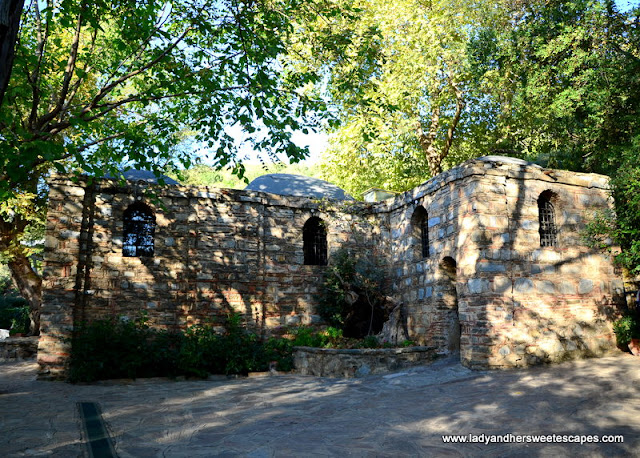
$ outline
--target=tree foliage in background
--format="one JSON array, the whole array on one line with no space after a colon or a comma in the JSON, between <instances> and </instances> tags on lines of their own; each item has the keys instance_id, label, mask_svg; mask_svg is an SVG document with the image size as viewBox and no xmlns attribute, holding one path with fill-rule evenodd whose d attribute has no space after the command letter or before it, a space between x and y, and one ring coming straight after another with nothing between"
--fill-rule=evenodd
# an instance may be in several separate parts
<instances>
[{"instance_id":1,"label":"tree foliage in background","mask_svg":"<svg viewBox=\"0 0 640 458\"><path fill-rule=\"evenodd\" d=\"M236 143L226 130L230 125L251 136L253 149L271 155L281 151L295 162L307 153L291 142L291 132L307 125L314 125L322 104L306 96L300 89L314 79L314 75L301 73L282 60L293 18L310 3L296 0L263 0L244 2L233 0L141 1L101 0L32 1L24 10L11 78L0 113L0 252L8 258L15 282L33 307L35 331L40 298L41 280L29 264L30 247L23 243L28 226L43 221L46 195L43 179L51 171L120 176L122 166L159 171L190 164L193 158L184 140L209 148L213 164L230 166L242 175L242 165L236 161Z\"/></svg>"},{"instance_id":2,"label":"tree foliage in background","mask_svg":"<svg viewBox=\"0 0 640 458\"><path fill-rule=\"evenodd\" d=\"M325 78L327 96L341 121L341 125L332 131L331 145L324 162L325 176L358 196L368 187L376 186L394 190L405 190L442 171L450 155L456 152L455 145L468 123L467 92L470 76L467 63L467 44L474 25L492 21L497 13L494 2L469 2L402 0L390 4L381 0L343 0L343 8L354 12L353 16L319 17L312 27L314 34L303 29L291 60L315 69Z\"/></svg>"},{"instance_id":3,"label":"tree foliage in background","mask_svg":"<svg viewBox=\"0 0 640 458\"><path fill-rule=\"evenodd\" d=\"M613 174L625 160L624 152L633 149L634 137L640 134L640 33L637 11L626 13L617 12L613 1L581 0L555 1L513 2L509 13L510 23L500 29L483 28L476 31L469 43L475 97L483 102L475 108L482 111L484 117L491 119L493 143L497 149L512 151L549 166L571 170Z\"/></svg>"},{"instance_id":4,"label":"tree foliage in background","mask_svg":"<svg viewBox=\"0 0 640 458\"><path fill-rule=\"evenodd\" d=\"M605 251L611 251L613 247L621 247L621 252L616 249L615 258L618 263L627 269L632 276L640 276L640 137L636 137L637 141L633 149L626 153L624 162L616 174L611 177L611 182L615 204L615 211L605 211L598 213L588 225L586 235L587 241L590 245Z\"/></svg>"},{"instance_id":5,"label":"tree foliage in background","mask_svg":"<svg viewBox=\"0 0 640 458\"><path fill-rule=\"evenodd\" d=\"M523 157L548 166L576 171L602 173L610 176L615 202L615 215L605 213L598 216L589 229L592 241L606 248L613 242L624 249L616 259L635 274L640 274L640 10L618 12L613 1L573 0L513 3L510 15L512 22L510 28L478 30L470 42L472 65L476 83L473 91L484 101L484 109L493 119L494 128L491 134L497 148L506 151L517 151Z\"/></svg>"},{"instance_id":6,"label":"tree foliage in background","mask_svg":"<svg viewBox=\"0 0 640 458\"><path fill-rule=\"evenodd\" d=\"M545 165L573 170L609 173L618 168L638 131L638 74L638 11L620 12L611 0L531 1L505 0L491 5L447 0L436 2L403 1L390 7L386 2L345 0L344 4L358 12L358 17L320 18L314 34L303 34L294 57L323 74L327 97L343 122L332 130L331 145L324 162L324 175L357 196L372 185L402 191L450 166L471 157L489 154L504 154L538 161Z\"/></svg>"},{"instance_id":7,"label":"tree foliage in background","mask_svg":"<svg viewBox=\"0 0 640 458\"><path fill-rule=\"evenodd\" d=\"M320 169L319 164L308 164L304 161L299 163L289 164L278 162L267 165L252 163L244 163L244 173L242 178L232 172L234 170L227 168L222 169L202 164L196 165L188 169L168 174L184 185L208 186L235 189L244 189L250 181L265 174L272 173L283 173L307 176L320 178Z\"/></svg>"}]
</instances>

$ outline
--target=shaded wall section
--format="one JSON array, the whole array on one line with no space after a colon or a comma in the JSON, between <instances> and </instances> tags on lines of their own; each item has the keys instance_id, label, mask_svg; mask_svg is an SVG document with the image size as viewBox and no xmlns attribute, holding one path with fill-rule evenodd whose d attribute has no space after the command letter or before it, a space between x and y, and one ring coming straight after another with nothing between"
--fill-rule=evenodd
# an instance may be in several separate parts
<instances>
[{"instance_id":1,"label":"shaded wall section","mask_svg":"<svg viewBox=\"0 0 640 458\"><path fill-rule=\"evenodd\" d=\"M135 318L142 313L147 314L151 326L167 329L181 329L197 323L221 325L228 312L242 313L246 325L260 332L272 332L279 326L319 322L315 311L325 266L304 265L303 228L308 218L320 218L326 227L329 255L340 247L356 250L366 255L372 255L377 229L366 216L356 216L358 204L350 203L348 214L342 211L339 204L298 197L285 197L262 193L223 189L171 186L155 188L156 198L147 197L148 184L130 182L124 187L114 180L104 179L89 187L59 177L51 180L44 273L44 300L39 361L43 369L53 377L64 373L69 354L68 341L75 323L109 317ZM151 209L155 218L154 256L123 257L123 221L126 209L135 203L143 203Z\"/></svg>"},{"instance_id":2,"label":"shaded wall section","mask_svg":"<svg viewBox=\"0 0 640 458\"><path fill-rule=\"evenodd\" d=\"M153 326L174 330L205 321L217 325L229 311L242 313L246 325L266 334L281 326L319 322L315 311L326 266L304 265L303 228L310 217L320 218L326 226L329 258L340 247L376 260L387 269L390 294L405 307L411 339L444 355L459 351L463 364L476 368L521 366L576 357L601 355L616 347L611 325L623 305L624 286L609 257L586 247L580 234L593 213L611 206L607 177L552 170L511 158L484 157L464 163L397 197L378 203L339 202L225 189L172 186L155 188L157 200L146 196L147 183L128 182L126 187L106 178L90 186L57 177L51 180L44 272L44 297L39 357L43 373L63 376L74 322L117 316L132 318L145 311ZM143 202L155 215L154 257L123 257L123 213L133 202ZM540 246L539 198L544 192L552 201L557 234L555 246Z\"/></svg>"},{"instance_id":3,"label":"shaded wall section","mask_svg":"<svg viewBox=\"0 0 640 458\"><path fill-rule=\"evenodd\" d=\"M451 352L451 306L453 294L448 278L455 277L455 297L459 314L461 359L464 364L476 368L516 367L577 357L602 355L616 347L611 322L620 314L624 292L620 273L614 269L611 257L587 247L581 235L593 213L612 205L607 177L547 169L513 158L487 157L469 161L378 207L378 211L386 213L389 223L389 261L394 293L408 309L411 338L423 344L434 344L443 355ZM541 247L538 199L543 192L553 194L558 240L556 246ZM429 255L423 258L419 253L419 240L410 218L419 206L426 208L429 218ZM455 261L455 274L439 267L447 258L449 267Z\"/></svg>"}]
</instances>

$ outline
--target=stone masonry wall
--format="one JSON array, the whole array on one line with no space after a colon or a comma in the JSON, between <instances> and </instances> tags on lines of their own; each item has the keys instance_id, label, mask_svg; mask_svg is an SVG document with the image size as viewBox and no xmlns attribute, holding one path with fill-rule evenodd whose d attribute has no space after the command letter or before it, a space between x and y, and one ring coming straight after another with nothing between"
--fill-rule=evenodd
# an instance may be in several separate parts
<instances>
[{"instance_id":1,"label":"stone masonry wall","mask_svg":"<svg viewBox=\"0 0 640 458\"><path fill-rule=\"evenodd\" d=\"M314 311L325 267L304 265L302 227L312 215L326 222L329 254L342 247L378 260L387 266L391 296L402 302L407 312L410 338L443 354L460 352L463 364L476 368L521 366L574 357L599 355L615 347L610 322L616 315L624 294L623 284L609 257L586 247L580 235L592 213L610 205L607 177L551 170L509 158L488 157L468 161L395 198L377 204L328 202L244 191L175 186L156 188L157 201L145 195L146 185L102 180L89 187L58 177L51 181L44 272L44 300L38 359L44 372L53 377L64 374L73 323L108 316L134 317L146 311L152 326L175 329L202 322L218 323L230 310L242 313L248 326L266 330L283 325L318 322ZM143 201L154 211L156 224L154 257L122 257L123 212L135 201ZM544 190L552 192L558 230L558 246L540 247L537 199ZM421 237L414 216L420 206L427 212L429 255L423 258Z\"/></svg>"},{"instance_id":2,"label":"stone masonry wall","mask_svg":"<svg viewBox=\"0 0 640 458\"><path fill-rule=\"evenodd\" d=\"M413 346L405 348L355 349L343 349L300 347L294 347L294 363L297 373L304 375L310 375L328 377L364 377L370 375L387 373L391 371L417 366L423 366L432 363L437 356L435 347Z\"/></svg>"},{"instance_id":3,"label":"stone masonry wall","mask_svg":"<svg viewBox=\"0 0 640 458\"><path fill-rule=\"evenodd\" d=\"M173 186L157 189L157 200L145 196L146 185L131 183L125 188L112 180L102 180L91 187L58 178L51 181L44 272L44 298L39 359L43 372L55 377L64 373L69 353L68 342L74 323L101 318L118 316L134 320L142 312L147 313L150 325L160 328L175 329L206 322L217 324L231 311L243 314L247 326L259 329L273 329L282 325L311 323L319 321L314 311L325 266L304 265L302 227L311 216L320 217L326 224L329 255L340 247L350 247L363 253L372 252L377 229L365 218L355 217L315 200L233 190ZM153 257L122 257L123 214L128 205L141 200L153 210L156 223L154 242L155 249Z\"/></svg>"},{"instance_id":4,"label":"stone masonry wall","mask_svg":"<svg viewBox=\"0 0 640 458\"><path fill-rule=\"evenodd\" d=\"M390 227L390 244L389 251L394 292L408 307L411 337L420 343L436 345L441 353L451 353L460 350L463 363L476 368L522 366L574 357L600 355L616 347L610 323L619 311L623 294L622 280L614 268L610 257L585 246L581 233L593 213L611 205L607 177L551 170L509 158L484 158L470 161L444 173L413 190L385 203ZM558 243L556 247L540 247L537 199L543 191L551 191L554 195ZM418 248L420 243L410 218L418 206L423 206L428 212L430 256L422 260Z\"/></svg>"}]
</instances>

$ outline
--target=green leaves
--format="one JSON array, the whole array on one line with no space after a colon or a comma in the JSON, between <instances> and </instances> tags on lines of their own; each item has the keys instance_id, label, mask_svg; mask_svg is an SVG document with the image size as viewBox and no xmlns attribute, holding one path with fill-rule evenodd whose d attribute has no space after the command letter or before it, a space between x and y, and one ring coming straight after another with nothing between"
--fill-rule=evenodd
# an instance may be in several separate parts
<instances>
[{"instance_id":1,"label":"green leaves","mask_svg":"<svg viewBox=\"0 0 640 458\"><path fill-rule=\"evenodd\" d=\"M316 78L312 73L283 64L281 56L287 44L293 18L308 14L308 4L293 0L258 2L238 2L231 0L169 3L153 0L134 3L118 0L99 0L93 2L52 0L45 9L42 2L33 2L24 12L13 74L0 115L0 194L5 205L16 204L35 222L41 217L41 202L34 191L52 170L100 175L107 171L114 173L124 167L150 169L157 173L192 164L192 153L184 146L189 140L210 144L218 166L233 165L240 176L243 170L236 157L238 144L224 131L230 124L239 126L257 150L268 150L269 154L284 153L296 162L308 152L292 143L290 132L302 126L317 126L321 119L322 101L305 92L303 87ZM14 246L24 226L11 228ZM3 222L11 221L6 212L0 216Z\"/></svg>"},{"instance_id":2,"label":"green leaves","mask_svg":"<svg viewBox=\"0 0 640 458\"><path fill-rule=\"evenodd\" d=\"M510 11L516 27L479 31L472 40L474 77L473 96L485 103L493 118L496 128L494 137L498 147L523 153L527 158L539 160L555 167L611 174L620 164L619 151L629 147L632 137L638 130L638 62L638 46L639 32L632 18L617 12L611 2L574 0L569 2L532 2Z\"/></svg>"},{"instance_id":3,"label":"green leaves","mask_svg":"<svg viewBox=\"0 0 640 458\"><path fill-rule=\"evenodd\" d=\"M345 1L338 4L348 15L336 15L322 9L320 18L305 23L296 34L301 37L294 43L295 55L289 57L296 65L314 69L322 76L325 86L315 89L325 97L339 120L328 120L331 147L325 159L327 178L357 195L372 185L404 191L440 171L454 143L464 136L467 111L463 111L469 74L466 61L468 36L474 28L490 20L497 7L492 2L472 5L468 2L434 1L427 4L414 0L404 0L392 3L375 0ZM344 170L344 164L358 164L358 172Z\"/></svg>"}]
</instances>

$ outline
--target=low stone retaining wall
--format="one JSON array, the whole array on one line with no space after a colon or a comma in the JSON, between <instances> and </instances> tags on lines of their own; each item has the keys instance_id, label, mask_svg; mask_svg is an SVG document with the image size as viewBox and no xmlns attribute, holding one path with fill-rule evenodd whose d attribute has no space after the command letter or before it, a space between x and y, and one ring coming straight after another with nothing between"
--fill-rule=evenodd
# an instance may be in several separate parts
<instances>
[{"instance_id":1,"label":"low stone retaining wall","mask_svg":"<svg viewBox=\"0 0 640 458\"><path fill-rule=\"evenodd\" d=\"M381 374L400 369L413 366L425 365L431 363L437 356L436 347L417 346L402 348L364 349L332 349L308 347L294 347L294 365L297 373L304 375L335 377L361 377L373 374Z\"/></svg>"},{"instance_id":2,"label":"low stone retaining wall","mask_svg":"<svg viewBox=\"0 0 640 458\"><path fill-rule=\"evenodd\" d=\"M0 342L0 362L4 362L12 360L22 360L36 358L38 347L38 336L33 337L10 337Z\"/></svg>"}]
</instances>

